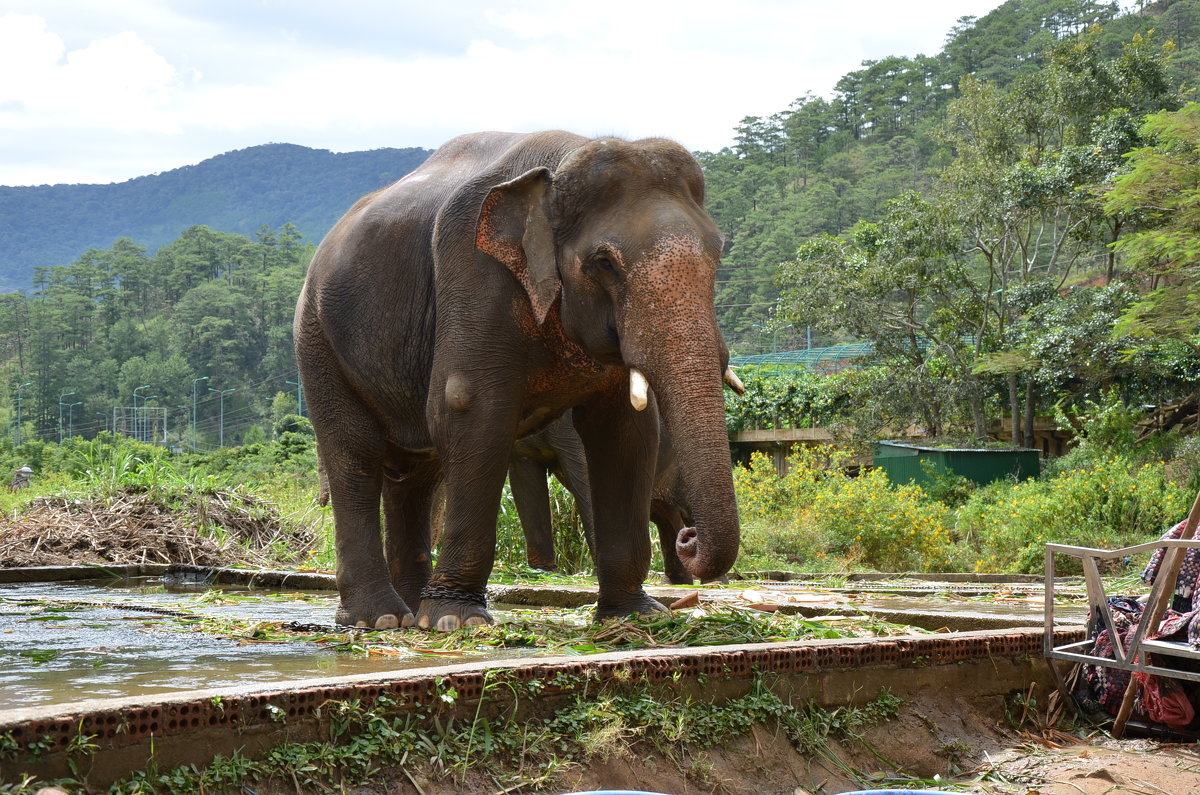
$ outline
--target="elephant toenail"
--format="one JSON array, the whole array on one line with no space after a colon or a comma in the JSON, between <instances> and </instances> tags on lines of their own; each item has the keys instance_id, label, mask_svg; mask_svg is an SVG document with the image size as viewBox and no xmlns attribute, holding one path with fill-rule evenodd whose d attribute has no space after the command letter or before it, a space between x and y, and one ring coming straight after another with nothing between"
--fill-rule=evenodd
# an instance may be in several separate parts
<instances>
[{"instance_id":1,"label":"elephant toenail","mask_svg":"<svg viewBox=\"0 0 1200 795\"><path fill-rule=\"evenodd\" d=\"M470 627L475 626L484 625L488 622L482 617L478 616L473 616L465 620L464 625L466 627Z\"/></svg>"},{"instance_id":2,"label":"elephant toenail","mask_svg":"<svg viewBox=\"0 0 1200 795\"><path fill-rule=\"evenodd\" d=\"M411 628L416 624L416 620L415 616L411 613L406 613L401 621L401 628Z\"/></svg>"},{"instance_id":3,"label":"elephant toenail","mask_svg":"<svg viewBox=\"0 0 1200 795\"><path fill-rule=\"evenodd\" d=\"M380 630L393 629L399 627L399 621L394 614L384 614L377 619L375 623L375 629Z\"/></svg>"},{"instance_id":4,"label":"elephant toenail","mask_svg":"<svg viewBox=\"0 0 1200 795\"><path fill-rule=\"evenodd\" d=\"M360 620L355 623L355 627L365 628L369 626L365 620Z\"/></svg>"},{"instance_id":5,"label":"elephant toenail","mask_svg":"<svg viewBox=\"0 0 1200 795\"><path fill-rule=\"evenodd\" d=\"M417 622L417 626L421 629L428 630L430 627L430 618L426 615L421 615Z\"/></svg>"},{"instance_id":6,"label":"elephant toenail","mask_svg":"<svg viewBox=\"0 0 1200 795\"><path fill-rule=\"evenodd\" d=\"M460 627L459 617L452 615L447 615L439 619L437 623L437 630L447 632L456 630Z\"/></svg>"}]
</instances>

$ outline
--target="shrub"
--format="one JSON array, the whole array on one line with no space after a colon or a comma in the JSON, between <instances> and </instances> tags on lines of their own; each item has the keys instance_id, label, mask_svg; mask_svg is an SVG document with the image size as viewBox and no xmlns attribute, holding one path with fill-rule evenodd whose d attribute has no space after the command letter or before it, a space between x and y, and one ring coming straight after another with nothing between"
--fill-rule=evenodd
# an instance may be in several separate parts
<instances>
[{"instance_id":1,"label":"shrub","mask_svg":"<svg viewBox=\"0 0 1200 795\"><path fill-rule=\"evenodd\" d=\"M958 512L956 531L960 545L980 550L973 567L979 571L1038 573L1044 570L1044 545L1049 542L1100 548L1114 548L1154 540L1186 514L1190 500L1181 487L1171 482L1161 461L1138 464L1123 456L1110 456L1084 468L1063 470L1047 478L1014 484L1000 483L978 490Z\"/></svg>"},{"instance_id":2,"label":"shrub","mask_svg":"<svg viewBox=\"0 0 1200 795\"><path fill-rule=\"evenodd\" d=\"M929 498L920 487L912 484L897 485L890 482L883 470L870 470L855 478L843 477L829 481L832 487L816 491L814 501L799 513L798 522L812 528L830 552L858 566L884 571L942 571L948 563L949 534L947 528L950 511L945 505Z\"/></svg>"},{"instance_id":3,"label":"shrub","mask_svg":"<svg viewBox=\"0 0 1200 795\"><path fill-rule=\"evenodd\" d=\"M853 372L826 374L797 367L751 367L740 368L737 373L746 386L745 395L739 396L730 391L726 392L726 415L728 431L734 432L755 428L803 428L824 426L845 419L856 402L855 395L859 388L860 376Z\"/></svg>"},{"instance_id":4,"label":"shrub","mask_svg":"<svg viewBox=\"0 0 1200 795\"><path fill-rule=\"evenodd\" d=\"M850 454L828 446L797 448L789 458L788 475L780 477L766 455L755 453L748 467L735 468L734 481L741 515L746 525L743 531L743 568L772 559L805 564L811 569L862 567L891 571L943 569L948 561L948 520L950 513L946 506L929 498L919 486L891 484L882 470L872 470L853 478L845 470Z\"/></svg>"}]
</instances>

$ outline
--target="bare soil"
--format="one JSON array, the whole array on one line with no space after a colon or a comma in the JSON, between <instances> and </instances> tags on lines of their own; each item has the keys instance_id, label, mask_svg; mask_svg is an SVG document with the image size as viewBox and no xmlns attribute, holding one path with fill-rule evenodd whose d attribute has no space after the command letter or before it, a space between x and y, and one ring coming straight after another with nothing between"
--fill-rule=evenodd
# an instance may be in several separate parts
<instances>
[{"instance_id":1,"label":"bare soil","mask_svg":"<svg viewBox=\"0 0 1200 795\"><path fill-rule=\"evenodd\" d=\"M0 517L0 568L60 565L163 563L184 563L213 566L278 564L281 551L300 557L316 540L309 534L285 529L274 509L256 497L231 491L196 494L183 510L166 506L146 492L126 491L105 499L47 497L34 500L24 514Z\"/></svg>"}]
</instances>

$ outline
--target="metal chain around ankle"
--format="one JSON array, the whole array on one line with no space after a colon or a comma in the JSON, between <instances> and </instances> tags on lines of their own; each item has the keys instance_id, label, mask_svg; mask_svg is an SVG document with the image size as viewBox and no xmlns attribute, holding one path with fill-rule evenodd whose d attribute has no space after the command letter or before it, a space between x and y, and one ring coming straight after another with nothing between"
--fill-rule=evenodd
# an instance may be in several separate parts
<instances>
[{"instance_id":1,"label":"metal chain around ankle","mask_svg":"<svg viewBox=\"0 0 1200 795\"><path fill-rule=\"evenodd\" d=\"M487 599L485 594L447 586L427 586L419 593L422 600L428 599L466 602L486 607Z\"/></svg>"}]
</instances>

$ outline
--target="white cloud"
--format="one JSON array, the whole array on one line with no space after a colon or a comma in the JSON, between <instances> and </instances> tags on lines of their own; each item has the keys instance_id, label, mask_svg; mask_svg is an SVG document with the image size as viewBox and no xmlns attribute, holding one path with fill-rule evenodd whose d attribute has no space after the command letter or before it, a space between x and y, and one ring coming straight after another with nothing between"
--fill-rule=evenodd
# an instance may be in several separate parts
<instances>
[{"instance_id":1,"label":"white cloud","mask_svg":"<svg viewBox=\"0 0 1200 795\"><path fill-rule=\"evenodd\" d=\"M12 14L0 18L0 52L5 53L0 70L6 77L0 85L0 101L6 110L0 116L6 125L29 129L68 122L79 127L94 127L117 130L170 132L179 129L164 111L175 79L175 69L135 33L126 32L94 41L83 49L67 52L61 38L45 30L45 20Z\"/></svg>"},{"instance_id":2,"label":"white cloud","mask_svg":"<svg viewBox=\"0 0 1200 795\"><path fill-rule=\"evenodd\" d=\"M35 16L10 13L0 16L0 105L11 103L23 103L29 97L36 94L41 76L54 69L61 59L66 47L60 37L46 30L46 20Z\"/></svg>"},{"instance_id":3,"label":"white cloud","mask_svg":"<svg viewBox=\"0 0 1200 795\"><path fill-rule=\"evenodd\" d=\"M322 0L247 3L242 0L212 0L188 5L162 0L110 0L101 7L70 0L7 0L6 5L26 12L0 15L0 184L29 184L57 179L116 180L173 168L226 151L269 141L285 141L341 151L389 146L434 146L455 135L479 129L527 130L560 127L586 134L667 135L694 149L717 149L728 144L741 117L774 113L808 91L827 96L838 78L867 58L935 52L960 14L985 12L1001 0L931 0L919 14L893 0L857 0L838 6L814 0L755 0L737 4L707 0L523 0L463 0L441 5L362 0L338 6Z\"/></svg>"}]
</instances>

